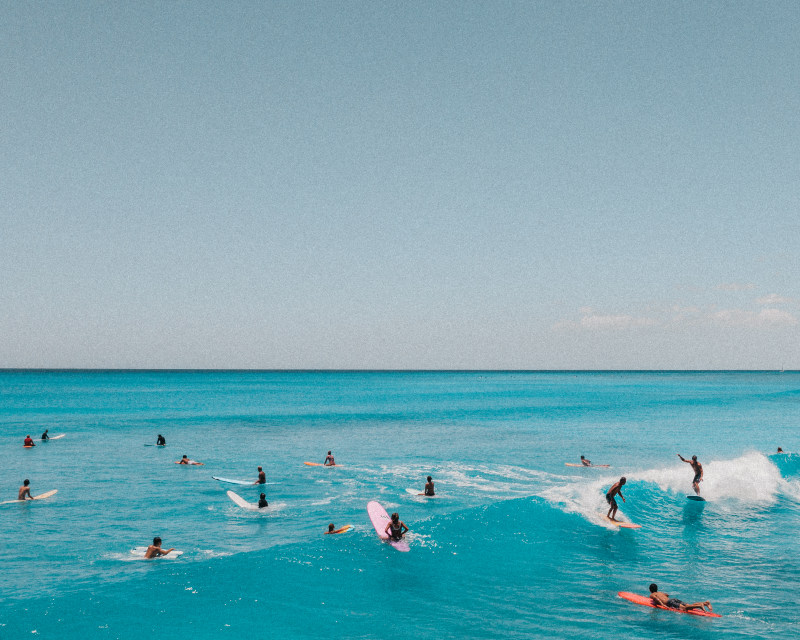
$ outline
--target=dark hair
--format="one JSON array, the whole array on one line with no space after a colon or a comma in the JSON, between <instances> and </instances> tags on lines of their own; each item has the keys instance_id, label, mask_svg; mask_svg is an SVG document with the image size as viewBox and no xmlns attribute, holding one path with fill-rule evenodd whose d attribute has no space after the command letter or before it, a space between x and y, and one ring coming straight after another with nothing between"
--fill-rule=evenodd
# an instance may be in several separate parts
<instances>
[{"instance_id":1,"label":"dark hair","mask_svg":"<svg viewBox=\"0 0 800 640\"><path fill-rule=\"evenodd\" d=\"M396 512L391 515L391 519L393 522L399 520L399 514Z\"/></svg>"},{"instance_id":2,"label":"dark hair","mask_svg":"<svg viewBox=\"0 0 800 640\"><path fill-rule=\"evenodd\" d=\"M188 458L188 456L189 455L185 454L181 457L186 458Z\"/></svg>"},{"instance_id":3,"label":"dark hair","mask_svg":"<svg viewBox=\"0 0 800 640\"><path fill-rule=\"evenodd\" d=\"M30 483L29 479L25 479L23 483L24 486L28 486Z\"/></svg>"},{"instance_id":4,"label":"dark hair","mask_svg":"<svg viewBox=\"0 0 800 640\"><path fill-rule=\"evenodd\" d=\"M657 584L653 583L652 583L649 585L649 589L651 593L657 592L658 590Z\"/></svg>"},{"instance_id":5,"label":"dark hair","mask_svg":"<svg viewBox=\"0 0 800 640\"><path fill-rule=\"evenodd\" d=\"M265 499L265 493L261 493L260 496L261 499Z\"/></svg>"},{"instance_id":6,"label":"dark hair","mask_svg":"<svg viewBox=\"0 0 800 640\"><path fill-rule=\"evenodd\" d=\"M262 467L260 466L258 466L258 471L262 471Z\"/></svg>"},{"instance_id":7,"label":"dark hair","mask_svg":"<svg viewBox=\"0 0 800 640\"><path fill-rule=\"evenodd\" d=\"M160 537L156 536L155 538L154 536L153 543L155 545L160 545L162 541Z\"/></svg>"},{"instance_id":8,"label":"dark hair","mask_svg":"<svg viewBox=\"0 0 800 640\"><path fill-rule=\"evenodd\" d=\"M432 476L427 476L427 481L430 482L432 481Z\"/></svg>"},{"instance_id":9,"label":"dark hair","mask_svg":"<svg viewBox=\"0 0 800 640\"><path fill-rule=\"evenodd\" d=\"M331 531L333 531L335 527L333 522L328 525L328 530Z\"/></svg>"},{"instance_id":10,"label":"dark hair","mask_svg":"<svg viewBox=\"0 0 800 640\"><path fill-rule=\"evenodd\" d=\"M331 451L329 449L328 454L329 455L331 455Z\"/></svg>"},{"instance_id":11,"label":"dark hair","mask_svg":"<svg viewBox=\"0 0 800 640\"><path fill-rule=\"evenodd\" d=\"M627 482L626 477L621 477L619 482L623 484Z\"/></svg>"}]
</instances>

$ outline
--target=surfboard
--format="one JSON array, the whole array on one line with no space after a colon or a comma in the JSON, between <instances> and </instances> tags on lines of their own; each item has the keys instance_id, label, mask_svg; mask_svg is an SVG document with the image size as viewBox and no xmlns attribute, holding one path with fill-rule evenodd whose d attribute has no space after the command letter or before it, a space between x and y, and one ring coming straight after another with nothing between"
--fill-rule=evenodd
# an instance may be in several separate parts
<instances>
[{"instance_id":1,"label":"surfboard","mask_svg":"<svg viewBox=\"0 0 800 640\"><path fill-rule=\"evenodd\" d=\"M404 552L410 551L410 548L406 540L403 539L399 541L390 540L388 535L385 531L386 525L392 520L381 504L375 501L372 501L367 504L367 510L370 520L378 535L382 540L386 541L393 547L399 551Z\"/></svg>"},{"instance_id":2,"label":"surfboard","mask_svg":"<svg viewBox=\"0 0 800 640\"><path fill-rule=\"evenodd\" d=\"M310 466L317 466L330 467L339 466L335 464L330 465L326 465L322 463L310 462L304 462L305 465Z\"/></svg>"},{"instance_id":3,"label":"surfboard","mask_svg":"<svg viewBox=\"0 0 800 640\"><path fill-rule=\"evenodd\" d=\"M628 522L613 520L604 515L602 515L603 520L621 528L636 529L642 528L641 525Z\"/></svg>"},{"instance_id":4,"label":"surfboard","mask_svg":"<svg viewBox=\"0 0 800 640\"><path fill-rule=\"evenodd\" d=\"M276 482L268 482L259 484L254 481L241 480L225 478L220 477L212 476L212 479L222 482L232 484L244 486L257 486L272 485L279 484Z\"/></svg>"},{"instance_id":5,"label":"surfboard","mask_svg":"<svg viewBox=\"0 0 800 640\"><path fill-rule=\"evenodd\" d=\"M565 463L565 466L574 467L590 468L594 467L601 468L608 468L611 466L606 464L600 465L594 465L596 464L589 465L585 465L578 463Z\"/></svg>"},{"instance_id":6,"label":"surfboard","mask_svg":"<svg viewBox=\"0 0 800 640\"><path fill-rule=\"evenodd\" d=\"M622 598L636 604L653 608L705 617L723 617L719 614L699 609L694 609L686 611L654 604L649 596L643 596L629 592L618 592L618 597Z\"/></svg>"},{"instance_id":7,"label":"surfboard","mask_svg":"<svg viewBox=\"0 0 800 640\"><path fill-rule=\"evenodd\" d=\"M183 554L183 551L175 549L168 554L162 556L158 556L154 558L150 558L149 560L162 560L174 559ZM136 547L130 550L131 554L140 558L144 560L144 555L148 547L144 546L139 546L141 547Z\"/></svg>"},{"instance_id":8,"label":"surfboard","mask_svg":"<svg viewBox=\"0 0 800 640\"><path fill-rule=\"evenodd\" d=\"M34 440L45 442L46 442L50 440L57 440L63 438L67 434L58 434L60 435L50 436L47 441L40 438Z\"/></svg>"},{"instance_id":9,"label":"surfboard","mask_svg":"<svg viewBox=\"0 0 800 640\"><path fill-rule=\"evenodd\" d=\"M58 490L53 490L46 492L33 497L33 500L42 500L50 497L57 493ZM8 501L0 502L0 504L6 504L19 503L30 502L30 500L10 500Z\"/></svg>"},{"instance_id":10,"label":"surfboard","mask_svg":"<svg viewBox=\"0 0 800 640\"><path fill-rule=\"evenodd\" d=\"M189 460L188 463L185 463L185 466L202 466L205 464L203 463L192 460ZM175 461L175 464L183 464L179 461Z\"/></svg>"},{"instance_id":11,"label":"surfboard","mask_svg":"<svg viewBox=\"0 0 800 640\"><path fill-rule=\"evenodd\" d=\"M331 532L326 531L325 534L338 534L343 533L351 529L352 529L353 525L346 525L342 527Z\"/></svg>"},{"instance_id":12,"label":"surfboard","mask_svg":"<svg viewBox=\"0 0 800 640\"><path fill-rule=\"evenodd\" d=\"M166 444L162 445L149 443L145 443L144 446L164 447L167 446Z\"/></svg>"},{"instance_id":13,"label":"surfboard","mask_svg":"<svg viewBox=\"0 0 800 640\"><path fill-rule=\"evenodd\" d=\"M704 502L707 501L703 497L695 495L687 495L686 497L688 500Z\"/></svg>"},{"instance_id":14,"label":"surfboard","mask_svg":"<svg viewBox=\"0 0 800 640\"><path fill-rule=\"evenodd\" d=\"M419 492L419 490L417 489L411 488L407 488L406 491L409 494L415 496L430 498L437 498L438 496L439 495L427 496L423 493L425 492Z\"/></svg>"},{"instance_id":15,"label":"surfboard","mask_svg":"<svg viewBox=\"0 0 800 640\"><path fill-rule=\"evenodd\" d=\"M227 495L234 503L243 508L256 511L260 510L257 503L251 503L247 501L243 498L234 492L229 489L226 493Z\"/></svg>"}]
</instances>

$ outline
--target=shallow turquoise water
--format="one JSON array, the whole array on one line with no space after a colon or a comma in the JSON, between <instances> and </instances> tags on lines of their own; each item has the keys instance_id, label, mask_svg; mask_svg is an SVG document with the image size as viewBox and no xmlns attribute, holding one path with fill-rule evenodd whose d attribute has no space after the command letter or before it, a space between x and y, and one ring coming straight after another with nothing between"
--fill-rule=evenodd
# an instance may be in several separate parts
<instances>
[{"instance_id":1,"label":"shallow turquoise water","mask_svg":"<svg viewBox=\"0 0 800 640\"><path fill-rule=\"evenodd\" d=\"M0 638L150 638L180 632L196 638L315 637L328 633L366 639L394 633L417 638L471 637L696 638L793 637L797 632L796 592L800 579L800 455L774 455L777 446L796 452L800 414L800 373L749 373L24 372L0 371L0 499L12 499L23 478L30 478L34 495L55 487L60 492L47 502L1 505ZM615 597L620 590L644 593L650 581L683 600L711 599L722 619L704 619L634 606ZM375 498L411 526L409 554L399 553L377 539L367 519L365 504ZM255 479L258 464L267 471L268 512L243 511L224 495L231 488L253 502L261 489L218 484L211 475ZM640 531L622 531L603 525L604 491L623 473L628 479L621 515L644 526ZM129 551L156 536L185 553L176 559L139 561ZM704 504L687 501L692 473L675 455L696 455L705 466ZM27 451L20 445L25 434L39 435L45 429L68 436ZM421 488L428 473L434 476L439 497L426 501L405 491ZM330 448L341 466L331 469L304 466L304 460L321 462ZM581 454L612 469L565 468ZM341 536L322 536L330 521L356 526ZM184 453L206 465L188 468L174 464ZM146 447L160 432L167 437L167 448Z\"/></svg>"}]
</instances>

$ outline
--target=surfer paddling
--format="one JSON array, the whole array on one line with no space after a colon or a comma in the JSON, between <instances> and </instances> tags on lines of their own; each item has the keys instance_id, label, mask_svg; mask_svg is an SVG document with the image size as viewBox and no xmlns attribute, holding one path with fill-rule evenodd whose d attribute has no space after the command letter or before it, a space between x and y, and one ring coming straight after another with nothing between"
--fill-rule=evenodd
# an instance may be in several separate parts
<instances>
[{"instance_id":1,"label":"surfer paddling","mask_svg":"<svg viewBox=\"0 0 800 640\"><path fill-rule=\"evenodd\" d=\"M582 455L580 457L582 465L587 467L592 466L592 465L591 461L587 459Z\"/></svg>"},{"instance_id":2,"label":"surfer paddling","mask_svg":"<svg viewBox=\"0 0 800 640\"><path fill-rule=\"evenodd\" d=\"M626 484L626 477L621 477L619 481L613 485L606 493L606 499L610 506L610 508L607 514L607 518L613 521L616 521L615 515L617 514L618 506L614 496L618 495L625 503L626 501L621 491L621 487Z\"/></svg>"},{"instance_id":3,"label":"surfer paddling","mask_svg":"<svg viewBox=\"0 0 800 640\"><path fill-rule=\"evenodd\" d=\"M30 492L30 483L29 479L25 479L22 486L19 488L18 495L18 500L32 500L33 498Z\"/></svg>"},{"instance_id":4,"label":"surfer paddling","mask_svg":"<svg viewBox=\"0 0 800 640\"><path fill-rule=\"evenodd\" d=\"M424 487L424 491L423 495L428 496L435 496L434 483L431 476L427 476L427 482Z\"/></svg>"},{"instance_id":5,"label":"surfer paddling","mask_svg":"<svg viewBox=\"0 0 800 640\"><path fill-rule=\"evenodd\" d=\"M391 515L390 521L386 526L384 531L392 541L398 541L402 539L405 534L409 529L404 522L399 519L399 514L396 512Z\"/></svg>"},{"instance_id":6,"label":"surfer paddling","mask_svg":"<svg viewBox=\"0 0 800 640\"><path fill-rule=\"evenodd\" d=\"M710 601L706 601L693 603L685 603L678 599L674 598L670 598L668 594L658 591L658 584L652 583L649 587L651 601L656 605L682 611L687 611L699 609L713 613L713 609Z\"/></svg>"},{"instance_id":7,"label":"surfer paddling","mask_svg":"<svg viewBox=\"0 0 800 640\"><path fill-rule=\"evenodd\" d=\"M691 465L695 473L692 483L692 487L697 495L700 495L699 482L703 480L703 467L697 460L697 456L693 455L690 461L678 454L678 457L684 462Z\"/></svg>"},{"instance_id":8,"label":"surfer paddling","mask_svg":"<svg viewBox=\"0 0 800 640\"><path fill-rule=\"evenodd\" d=\"M182 459L178 461L176 461L176 464L189 465L202 465L205 463L201 463L194 460L189 459L187 455L183 455Z\"/></svg>"},{"instance_id":9,"label":"surfer paddling","mask_svg":"<svg viewBox=\"0 0 800 640\"><path fill-rule=\"evenodd\" d=\"M327 455L323 464L325 466L336 466L336 464L334 458L331 451L328 451Z\"/></svg>"},{"instance_id":10,"label":"surfer paddling","mask_svg":"<svg viewBox=\"0 0 800 640\"><path fill-rule=\"evenodd\" d=\"M172 548L166 550L162 549L162 541L160 537L156 536L153 540L153 544L149 546L145 552L144 558L149 559L164 556L175 550Z\"/></svg>"}]
</instances>

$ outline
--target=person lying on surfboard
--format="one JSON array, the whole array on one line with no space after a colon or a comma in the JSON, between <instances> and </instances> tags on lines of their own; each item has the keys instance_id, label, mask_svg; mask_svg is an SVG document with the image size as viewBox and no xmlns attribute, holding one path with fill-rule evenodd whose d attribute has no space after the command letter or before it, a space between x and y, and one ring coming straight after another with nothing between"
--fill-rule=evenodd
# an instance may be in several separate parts
<instances>
[{"instance_id":1,"label":"person lying on surfboard","mask_svg":"<svg viewBox=\"0 0 800 640\"><path fill-rule=\"evenodd\" d=\"M266 482L266 478L265 473L260 465L259 467L258 465L258 480L253 484L265 484Z\"/></svg>"},{"instance_id":2,"label":"person lying on surfboard","mask_svg":"<svg viewBox=\"0 0 800 640\"><path fill-rule=\"evenodd\" d=\"M427 476L427 482L424 487L424 496L435 496L434 486L434 482L432 480L432 476Z\"/></svg>"},{"instance_id":3,"label":"person lying on surfboard","mask_svg":"<svg viewBox=\"0 0 800 640\"><path fill-rule=\"evenodd\" d=\"M260 493L260 498L258 503L258 507L259 509L264 508L269 506L265 496L265 493Z\"/></svg>"},{"instance_id":4,"label":"person lying on surfboard","mask_svg":"<svg viewBox=\"0 0 800 640\"><path fill-rule=\"evenodd\" d=\"M30 435L26 435L24 442L24 446L29 447L31 447L36 446Z\"/></svg>"},{"instance_id":5,"label":"person lying on surfboard","mask_svg":"<svg viewBox=\"0 0 800 640\"><path fill-rule=\"evenodd\" d=\"M682 611L687 611L696 609L706 610L710 612L714 611L710 601L706 601L693 603L685 603L678 599L674 598L670 598L668 594L658 591L658 586L653 582L649 587L651 600L654 604Z\"/></svg>"},{"instance_id":6,"label":"person lying on surfboard","mask_svg":"<svg viewBox=\"0 0 800 640\"><path fill-rule=\"evenodd\" d=\"M149 546L145 552L144 558L149 559L162 556L165 556L174 550L174 548L163 550L161 546L162 542L160 537L156 536L153 540L153 544Z\"/></svg>"},{"instance_id":7,"label":"person lying on surfboard","mask_svg":"<svg viewBox=\"0 0 800 640\"><path fill-rule=\"evenodd\" d=\"M204 464L190 459L189 459L187 455L184 454L181 460L176 462L177 464L192 465L202 465Z\"/></svg>"},{"instance_id":8,"label":"person lying on surfboard","mask_svg":"<svg viewBox=\"0 0 800 640\"><path fill-rule=\"evenodd\" d=\"M19 488L18 495L18 500L24 500L28 499L32 500L33 498L30 492L30 483L29 479L25 479L22 486Z\"/></svg>"},{"instance_id":9,"label":"person lying on surfboard","mask_svg":"<svg viewBox=\"0 0 800 640\"><path fill-rule=\"evenodd\" d=\"M323 464L325 465L323 466L336 466L336 464L334 460L334 456L333 456L331 451L328 451L328 453Z\"/></svg>"},{"instance_id":10,"label":"person lying on surfboard","mask_svg":"<svg viewBox=\"0 0 800 640\"><path fill-rule=\"evenodd\" d=\"M686 460L679 454L676 455L684 462L691 465L695 473L692 483L692 487L697 495L700 495L699 482L703 480L703 467L697 460L697 456L693 454L691 460Z\"/></svg>"},{"instance_id":11,"label":"person lying on surfboard","mask_svg":"<svg viewBox=\"0 0 800 640\"><path fill-rule=\"evenodd\" d=\"M401 540L404 535L410 529L399 518L399 514L396 512L391 515L391 519L385 528L385 532L389 537L390 540L397 541Z\"/></svg>"},{"instance_id":12,"label":"person lying on surfboard","mask_svg":"<svg viewBox=\"0 0 800 640\"><path fill-rule=\"evenodd\" d=\"M587 466L592 466L592 465L591 461L587 459L582 455L580 457L582 465L589 467Z\"/></svg>"},{"instance_id":13,"label":"person lying on surfboard","mask_svg":"<svg viewBox=\"0 0 800 640\"><path fill-rule=\"evenodd\" d=\"M621 492L621 488L626 482L626 478L621 476L620 480L611 487L606 494L606 499L610 506L607 516L610 520L616 521L615 516L618 509L618 505L614 497L618 495L625 503L625 499Z\"/></svg>"}]
</instances>

